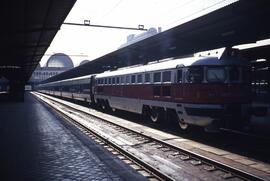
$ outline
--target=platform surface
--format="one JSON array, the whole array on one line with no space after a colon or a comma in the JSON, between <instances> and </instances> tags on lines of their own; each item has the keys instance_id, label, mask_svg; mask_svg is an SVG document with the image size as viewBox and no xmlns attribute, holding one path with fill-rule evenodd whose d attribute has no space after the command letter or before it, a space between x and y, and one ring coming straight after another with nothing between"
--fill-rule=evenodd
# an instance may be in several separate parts
<instances>
[{"instance_id":1,"label":"platform surface","mask_svg":"<svg viewBox=\"0 0 270 181\"><path fill-rule=\"evenodd\" d=\"M71 125L52 112L49 108L39 102L31 95L27 93L25 96L25 102L0 102L0 126L1 150L0 148L1 166L0 179L3 180L89 180L144 180L145 178L140 175L129 166L125 164L115 156L110 153L101 146L97 144Z\"/></svg>"}]
</instances>

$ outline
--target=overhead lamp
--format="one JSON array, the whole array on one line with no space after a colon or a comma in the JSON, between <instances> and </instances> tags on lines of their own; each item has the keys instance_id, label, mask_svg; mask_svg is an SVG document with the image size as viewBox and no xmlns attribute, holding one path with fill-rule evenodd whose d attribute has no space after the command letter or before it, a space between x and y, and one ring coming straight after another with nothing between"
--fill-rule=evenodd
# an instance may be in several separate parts
<instances>
[{"instance_id":1,"label":"overhead lamp","mask_svg":"<svg viewBox=\"0 0 270 181\"><path fill-rule=\"evenodd\" d=\"M20 69L21 67L20 66L10 65L3 65L5 66L0 66L0 69Z\"/></svg>"},{"instance_id":2,"label":"overhead lamp","mask_svg":"<svg viewBox=\"0 0 270 181\"><path fill-rule=\"evenodd\" d=\"M84 20L84 25L88 25L89 27L90 23L90 20Z\"/></svg>"},{"instance_id":3,"label":"overhead lamp","mask_svg":"<svg viewBox=\"0 0 270 181\"><path fill-rule=\"evenodd\" d=\"M138 25L138 29L141 29L139 30L144 29L144 25Z\"/></svg>"}]
</instances>

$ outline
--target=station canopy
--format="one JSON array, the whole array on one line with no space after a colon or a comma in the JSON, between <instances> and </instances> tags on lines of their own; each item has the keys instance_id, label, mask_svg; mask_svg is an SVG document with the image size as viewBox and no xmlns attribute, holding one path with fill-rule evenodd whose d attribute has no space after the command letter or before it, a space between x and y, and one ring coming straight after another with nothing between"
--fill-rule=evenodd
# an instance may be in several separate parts
<instances>
[{"instance_id":1,"label":"station canopy","mask_svg":"<svg viewBox=\"0 0 270 181\"><path fill-rule=\"evenodd\" d=\"M55 36L61 25L73 6L76 0L4 0L0 2L0 16L1 18L0 41L0 78L4 77L9 80L24 83L28 80L33 72Z\"/></svg>"},{"instance_id":2,"label":"station canopy","mask_svg":"<svg viewBox=\"0 0 270 181\"><path fill-rule=\"evenodd\" d=\"M187 55L197 52L209 50L224 47L232 47L236 45L248 43L254 43L259 40L270 38L270 26L267 26L270 15L269 7L270 1L264 0L257 1L249 0L240 0L225 7L173 28L146 39L110 53L63 73L46 80L45 82L47 82L76 77L105 71L111 69L138 64L170 57Z\"/></svg>"}]
</instances>

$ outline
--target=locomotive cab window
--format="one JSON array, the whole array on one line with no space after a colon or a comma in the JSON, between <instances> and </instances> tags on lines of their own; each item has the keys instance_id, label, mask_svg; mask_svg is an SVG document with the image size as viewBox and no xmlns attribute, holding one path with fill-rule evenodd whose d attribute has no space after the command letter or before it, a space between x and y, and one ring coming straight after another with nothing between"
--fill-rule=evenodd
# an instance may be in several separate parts
<instances>
[{"instance_id":1,"label":"locomotive cab window","mask_svg":"<svg viewBox=\"0 0 270 181\"><path fill-rule=\"evenodd\" d=\"M207 71L207 81L210 82L224 82L226 78L225 69L221 67L215 67L213 68L208 68Z\"/></svg>"},{"instance_id":2,"label":"locomotive cab window","mask_svg":"<svg viewBox=\"0 0 270 181\"><path fill-rule=\"evenodd\" d=\"M188 83L201 83L203 80L203 68L201 67L191 67L190 69L189 67L186 73L186 79Z\"/></svg>"}]
</instances>

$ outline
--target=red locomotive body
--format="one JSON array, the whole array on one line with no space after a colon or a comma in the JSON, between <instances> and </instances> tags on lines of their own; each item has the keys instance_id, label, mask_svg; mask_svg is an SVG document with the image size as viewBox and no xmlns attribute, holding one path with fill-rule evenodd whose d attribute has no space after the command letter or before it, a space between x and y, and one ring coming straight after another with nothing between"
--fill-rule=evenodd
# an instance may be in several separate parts
<instances>
[{"instance_id":1,"label":"red locomotive body","mask_svg":"<svg viewBox=\"0 0 270 181\"><path fill-rule=\"evenodd\" d=\"M239 117L239 118L248 117L248 109L250 105L250 94L251 90L248 78L248 67L246 61L233 58L219 59L216 57L208 57L206 58L198 57L166 60L139 66L123 68L118 70L101 73L96 75L95 94L95 102L105 108L107 107L124 110L141 114L145 113L150 115L153 121L157 121L166 114L176 114L181 128L186 129L188 124L208 127L214 123L219 122L226 116Z\"/></svg>"}]
</instances>

